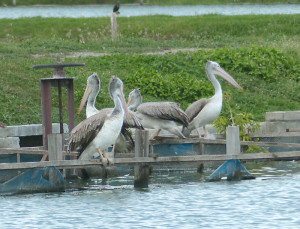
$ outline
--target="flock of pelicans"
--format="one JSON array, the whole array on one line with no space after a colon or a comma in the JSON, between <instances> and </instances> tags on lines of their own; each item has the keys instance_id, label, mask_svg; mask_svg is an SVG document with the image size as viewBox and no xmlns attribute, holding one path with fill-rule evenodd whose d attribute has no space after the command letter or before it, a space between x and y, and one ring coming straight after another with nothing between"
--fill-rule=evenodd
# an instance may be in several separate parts
<instances>
[{"instance_id":1,"label":"flock of pelicans","mask_svg":"<svg viewBox=\"0 0 300 229\"><path fill-rule=\"evenodd\" d=\"M134 128L143 129L145 128L157 130L156 137L161 130L165 130L181 138L188 137L192 131L196 129L200 138L199 128L203 127L204 131L204 137L209 137L205 125L214 121L220 114L222 106L222 89L220 84L216 78L216 75L220 76L226 80L236 88L242 89L240 85L224 70L220 66L218 63L209 60L206 65L206 74L213 85L215 90L214 96L208 99L203 98L194 102L184 111L181 109L179 104L174 102L152 102L142 103L142 97L140 92L137 88L130 92L127 105L123 93L123 83L117 76L112 76L109 86L110 95L114 102L114 108L106 108L99 111L95 106L95 101L100 90L100 81L97 74L95 73L88 77L86 89L79 107L79 113L87 101L86 112L86 119L79 123L71 132L70 138L68 146L68 151L79 151L79 159L84 160L90 160L97 152L102 160L107 160L107 149L113 145L112 154L115 150L115 147L127 141L133 143L129 128ZM7 127L4 123L0 122L0 127ZM177 123L183 126L183 127L178 126Z\"/></svg>"},{"instance_id":2,"label":"flock of pelicans","mask_svg":"<svg viewBox=\"0 0 300 229\"><path fill-rule=\"evenodd\" d=\"M101 160L107 160L107 149L113 144L113 153L118 143L125 139L131 139L129 128L136 128L143 129L145 128L157 130L156 135L163 129L181 138L188 137L193 130L197 130L199 137L201 137L198 128L203 127L205 132L205 138L209 135L204 125L211 123L218 117L221 111L222 105L222 91L221 86L216 77L216 75L220 76L237 88L242 89L240 85L225 71L222 69L218 63L212 61L208 61L206 67L206 74L213 85L215 90L214 96L208 99L201 99L194 102L184 111L181 109L179 104L174 102L152 102L142 103L142 97L139 90L135 89L129 94L128 103L126 104L123 92L123 83L118 77L113 76L109 84L109 89L110 95L114 102L114 108L106 108L99 111L95 106L95 101L100 89L100 81L96 73L88 77L86 89L84 94L78 111L80 112L87 101L86 112L86 119L81 122L72 130L68 146L68 151L79 151L79 159L84 160L91 159L95 154L99 153ZM184 126L182 128L176 124Z\"/></svg>"}]
</instances>

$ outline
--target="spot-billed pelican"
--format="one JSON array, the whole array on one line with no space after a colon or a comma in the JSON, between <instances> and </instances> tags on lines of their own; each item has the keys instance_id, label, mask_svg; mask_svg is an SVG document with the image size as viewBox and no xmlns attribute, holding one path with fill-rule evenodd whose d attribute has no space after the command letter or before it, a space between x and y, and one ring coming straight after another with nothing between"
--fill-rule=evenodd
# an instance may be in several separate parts
<instances>
[{"instance_id":1,"label":"spot-billed pelican","mask_svg":"<svg viewBox=\"0 0 300 229\"><path fill-rule=\"evenodd\" d=\"M86 88L79 107L78 110L78 114L80 113L87 100L86 111L86 117L88 118L95 114L96 114L100 111L95 107L95 102L98 95L100 91L101 85L100 80L97 74L98 73L93 73L92 75L88 77L87 82Z\"/></svg>"},{"instance_id":2,"label":"spot-billed pelican","mask_svg":"<svg viewBox=\"0 0 300 229\"><path fill-rule=\"evenodd\" d=\"M220 76L226 80L235 87L239 89L242 89L240 85L224 70L220 66L218 63L212 61L208 61L206 65L206 73L209 79L212 83L214 87L215 91L214 96L208 99L203 98L191 104L185 111L189 118L189 125L185 128L183 128L183 133L185 136L189 136L192 130L199 128L202 126L205 132L205 137L208 137L208 132L204 126L214 121L220 114L222 106L222 89L220 84L214 75ZM200 139L200 134L197 129L199 137Z\"/></svg>"},{"instance_id":3,"label":"spot-billed pelican","mask_svg":"<svg viewBox=\"0 0 300 229\"><path fill-rule=\"evenodd\" d=\"M88 118L95 114L96 114L100 111L95 107L95 102L100 90L101 85L100 80L96 72L92 74L92 75L88 77L87 82L86 88L83 96L78 110L78 114L80 113L86 102L87 102L86 109L86 117ZM135 128L144 129L136 116L135 116L134 112L129 111L129 115L124 119L124 124L122 128L120 137L118 138L114 148L115 152L129 152L133 150L134 146L134 142L132 138L131 134L128 128ZM108 114L114 109L112 108L105 108L101 112ZM126 140L129 141L129 144L126 143Z\"/></svg>"},{"instance_id":4,"label":"spot-billed pelican","mask_svg":"<svg viewBox=\"0 0 300 229\"><path fill-rule=\"evenodd\" d=\"M86 119L80 123L72 130L71 135L69 142L68 149L70 151L75 151L79 146L80 150L80 154L79 159L84 160L88 160L98 151L103 158L103 151L105 150L115 142L120 133L121 129L123 125L124 116L127 117L128 115L128 109L124 99L123 90L123 82L117 77L113 76L110 82L109 88L110 94L114 102L115 106L109 113L104 109L99 111L98 113Z\"/></svg>"},{"instance_id":5,"label":"spot-billed pelican","mask_svg":"<svg viewBox=\"0 0 300 229\"><path fill-rule=\"evenodd\" d=\"M138 118L141 122L144 128L154 129L158 129L157 136L161 129L167 130L168 132L172 133L181 138L185 138L176 122L177 122L185 126L189 125L188 124L188 117L183 110L180 109L180 104L173 102L152 102L142 103L142 97L140 92L138 89L134 89L134 90L130 92L128 100L128 109L134 111L136 108L137 110L135 113Z\"/></svg>"}]
</instances>

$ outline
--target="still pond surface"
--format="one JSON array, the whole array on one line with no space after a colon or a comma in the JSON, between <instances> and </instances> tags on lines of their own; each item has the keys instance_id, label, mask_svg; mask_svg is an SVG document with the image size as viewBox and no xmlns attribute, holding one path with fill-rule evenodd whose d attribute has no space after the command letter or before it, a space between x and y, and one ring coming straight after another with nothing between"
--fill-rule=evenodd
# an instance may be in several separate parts
<instances>
[{"instance_id":1,"label":"still pond surface","mask_svg":"<svg viewBox=\"0 0 300 229\"><path fill-rule=\"evenodd\" d=\"M118 16L124 17L154 15L188 16L212 14L233 15L258 14L300 14L300 4L273 4L269 5L261 4L229 4L227 5L197 5L193 6L189 5L181 6L160 6L142 5L144 6L136 5L121 5L120 10L120 15ZM20 6L14 7L0 7L0 18L9 18L13 19L23 17L68 17L72 18L85 17L109 17L112 11L113 5L99 5L87 6L83 6L32 6L24 7Z\"/></svg>"},{"instance_id":2,"label":"still pond surface","mask_svg":"<svg viewBox=\"0 0 300 229\"><path fill-rule=\"evenodd\" d=\"M68 181L68 189L62 193L47 193L6 196L0 196L0 228L223 228L269 228L300 228L299 214L300 210L300 162L290 161L292 162L272 162L256 164L252 163L246 165L252 174L256 176L255 180L208 182L204 179L214 171L210 168L205 169L204 174L200 175L193 170L160 172L156 170L151 176L149 188L137 190L133 186L133 178L131 174L126 174L119 177L109 178L105 181L101 179L92 179L86 182Z\"/></svg>"}]
</instances>

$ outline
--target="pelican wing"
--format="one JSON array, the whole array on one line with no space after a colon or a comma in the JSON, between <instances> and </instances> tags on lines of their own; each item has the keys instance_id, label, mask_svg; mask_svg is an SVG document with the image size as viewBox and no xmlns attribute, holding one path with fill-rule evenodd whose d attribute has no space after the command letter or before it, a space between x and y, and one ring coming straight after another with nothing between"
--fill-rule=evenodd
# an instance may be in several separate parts
<instances>
[{"instance_id":1,"label":"pelican wing","mask_svg":"<svg viewBox=\"0 0 300 229\"><path fill-rule=\"evenodd\" d=\"M203 98L201 99L196 101L190 105L188 107L185 112L187 115L189 119L189 122L191 122L200 112L205 106L208 102L209 100L205 98Z\"/></svg>"},{"instance_id":2,"label":"pelican wing","mask_svg":"<svg viewBox=\"0 0 300 229\"><path fill-rule=\"evenodd\" d=\"M129 111L129 115L124 120L124 125L122 125L126 128L133 128L144 129L140 121L135 114L135 112ZM112 112L113 108L107 108L100 110L106 112L108 114Z\"/></svg>"},{"instance_id":3,"label":"pelican wing","mask_svg":"<svg viewBox=\"0 0 300 229\"><path fill-rule=\"evenodd\" d=\"M181 109L179 104L174 102L147 102L149 103L144 103L140 105L137 109L137 111L141 113L155 118L167 120L170 120L178 122L186 126L188 125L188 117L185 112Z\"/></svg>"},{"instance_id":4,"label":"pelican wing","mask_svg":"<svg viewBox=\"0 0 300 229\"><path fill-rule=\"evenodd\" d=\"M124 118L124 125L123 125L125 128L130 127L128 128L133 128L144 129L140 121L135 114L135 112L129 111L129 113L128 118L127 116L125 120Z\"/></svg>"},{"instance_id":5,"label":"pelican wing","mask_svg":"<svg viewBox=\"0 0 300 229\"><path fill-rule=\"evenodd\" d=\"M105 109L98 111L100 112L86 119L81 122L72 130L71 135L68 146L68 151L73 151L77 149L79 147L81 153L96 136L101 129L105 121L108 116L107 115L111 112L107 109Z\"/></svg>"}]
</instances>

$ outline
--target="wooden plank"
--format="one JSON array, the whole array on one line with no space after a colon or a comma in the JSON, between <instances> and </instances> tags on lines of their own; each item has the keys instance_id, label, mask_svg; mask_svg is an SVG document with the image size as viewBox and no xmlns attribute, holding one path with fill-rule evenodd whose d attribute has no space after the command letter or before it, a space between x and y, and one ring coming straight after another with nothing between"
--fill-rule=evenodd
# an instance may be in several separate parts
<instances>
[{"instance_id":1,"label":"wooden plank","mask_svg":"<svg viewBox=\"0 0 300 229\"><path fill-rule=\"evenodd\" d=\"M158 140L151 140L150 143L151 145L168 144L192 144L196 143L207 144L226 144L226 139L203 139L199 140L199 138L188 138L184 139L174 138L162 138ZM268 146L273 146L292 147L299 147L300 149L300 143L293 143L273 142L267 142L249 141L240 141L241 145L249 145Z\"/></svg>"},{"instance_id":2,"label":"wooden plank","mask_svg":"<svg viewBox=\"0 0 300 229\"><path fill-rule=\"evenodd\" d=\"M42 161L46 161L46 160L48 156L48 154L44 154L41 160Z\"/></svg>"},{"instance_id":3,"label":"wooden plank","mask_svg":"<svg viewBox=\"0 0 300 229\"><path fill-rule=\"evenodd\" d=\"M0 154L42 154L49 153L45 150L38 150L32 149L16 148L0 148Z\"/></svg>"},{"instance_id":4,"label":"wooden plank","mask_svg":"<svg viewBox=\"0 0 300 229\"><path fill-rule=\"evenodd\" d=\"M115 158L114 163L115 166L132 166L140 164L149 165L156 165L170 163L176 164L177 163L205 162L224 161L231 159L250 160L262 160L266 159L273 160L300 160L300 151L290 151L288 152L260 153L256 153L233 155L205 155L183 156L161 157L147 157L125 158ZM63 161L56 161L34 162L12 163L0 163L0 170L20 169L37 168L42 168L50 166L55 166L58 168L79 168L93 166L102 166L102 162L98 160L65 160Z\"/></svg>"}]
</instances>

